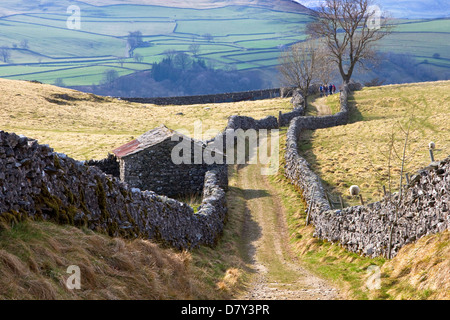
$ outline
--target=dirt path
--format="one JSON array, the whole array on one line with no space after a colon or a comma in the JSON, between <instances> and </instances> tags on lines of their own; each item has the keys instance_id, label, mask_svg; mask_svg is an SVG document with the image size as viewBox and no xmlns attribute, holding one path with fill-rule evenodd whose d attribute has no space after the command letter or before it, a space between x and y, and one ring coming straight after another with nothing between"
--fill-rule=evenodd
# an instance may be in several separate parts
<instances>
[{"instance_id":1,"label":"dirt path","mask_svg":"<svg viewBox=\"0 0 450 320\"><path fill-rule=\"evenodd\" d=\"M280 198L270 184L267 176L260 175L261 165L248 165L238 168L238 186L243 191L247 209L243 235L246 241L249 259L256 272L255 280L248 293L241 299L250 300L330 300L339 298L339 292L325 281L312 274L300 266L290 252L285 215Z\"/></svg>"},{"instance_id":2,"label":"dirt path","mask_svg":"<svg viewBox=\"0 0 450 320\"><path fill-rule=\"evenodd\" d=\"M311 105L316 108L317 112L317 116L321 116L330 115L332 114L332 111L329 106L326 105L326 98L328 97L320 97L311 102Z\"/></svg>"}]
</instances>

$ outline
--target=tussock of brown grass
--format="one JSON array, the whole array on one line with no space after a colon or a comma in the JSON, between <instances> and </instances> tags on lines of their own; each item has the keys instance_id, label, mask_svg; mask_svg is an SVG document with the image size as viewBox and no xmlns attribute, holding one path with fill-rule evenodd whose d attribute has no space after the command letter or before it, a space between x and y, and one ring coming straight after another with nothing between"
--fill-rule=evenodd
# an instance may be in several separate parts
<instances>
[{"instance_id":1,"label":"tussock of brown grass","mask_svg":"<svg viewBox=\"0 0 450 320\"><path fill-rule=\"evenodd\" d=\"M224 231L224 238L229 240L220 242L216 248L202 248L193 252L180 252L169 249L163 249L151 241L140 239L130 241L97 234L89 230L66 226L60 226L45 222L28 222L0 230L0 299L50 300L55 299L123 300L223 299L232 297L242 282L244 264L239 256L236 246L230 239L230 232L234 238L237 232L234 227L240 228L240 223L232 218L237 212L230 212L230 223L232 227ZM81 273L81 290L69 290L66 286L66 282L70 276L67 272L67 268L72 265L79 266Z\"/></svg>"},{"instance_id":2,"label":"tussock of brown grass","mask_svg":"<svg viewBox=\"0 0 450 320\"><path fill-rule=\"evenodd\" d=\"M238 282L240 278L241 274L240 270L235 268L231 268L227 270L223 280L217 283L217 288L218 286L219 290L226 291L230 291L235 287Z\"/></svg>"},{"instance_id":3,"label":"tussock of brown grass","mask_svg":"<svg viewBox=\"0 0 450 320\"><path fill-rule=\"evenodd\" d=\"M6 269L10 271L12 275L16 275L19 277L25 277L28 273L28 268L24 265L22 261L15 256L3 250L0 250L0 262L4 265Z\"/></svg>"},{"instance_id":4,"label":"tussock of brown grass","mask_svg":"<svg viewBox=\"0 0 450 320\"><path fill-rule=\"evenodd\" d=\"M394 299L435 299L446 300L450 299L450 232L443 233L429 236L420 239L417 243L408 245L403 248L395 258L385 264L382 269L385 276L384 282L387 283L397 282L397 286L387 291Z\"/></svg>"},{"instance_id":5,"label":"tussock of brown grass","mask_svg":"<svg viewBox=\"0 0 450 320\"><path fill-rule=\"evenodd\" d=\"M143 240L127 241L120 239L115 239L95 234L89 231L85 232L73 227L63 227L45 223L28 222L0 232L0 299L179 299L193 299L210 293L208 288L197 278L191 264L191 255L186 252L177 252L167 249L162 249L152 242ZM81 271L81 290L68 290L65 285L69 275L66 269L71 265L78 265Z\"/></svg>"}]
</instances>

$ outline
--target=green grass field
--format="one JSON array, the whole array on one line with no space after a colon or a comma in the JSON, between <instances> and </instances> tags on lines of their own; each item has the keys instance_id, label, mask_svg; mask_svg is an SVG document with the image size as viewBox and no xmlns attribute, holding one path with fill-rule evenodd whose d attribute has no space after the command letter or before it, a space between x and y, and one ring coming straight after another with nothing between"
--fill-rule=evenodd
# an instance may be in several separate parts
<instances>
[{"instance_id":1,"label":"green grass field","mask_svg":"<svg viewBox=\"0 0 450 320\"><path fill-rule=\"evenodd\" d=\"M207 10L138 5L127 5L95 6L79 3L81 11L81 30L72 30L67 27L67 19L71 16L61 9L56 12L43 12L7 15L0 18L0 47L10 48L10 59L5 63L0 58L0 77L10 79L36 80L46 83L55 83L56 79L61 78L66 86L99 84L104 71L110 68L116 69L120 75L124 75L151 68L150 64L161 60L166 50L173 50L189 52L189 46L194 43L200 46L198 55L218 68L228 65L234 66L237 70L273 67L277 65L280 51L287 46L305 39L305 25L313 19L308 14L244 6L229 6ZM410 53L421 63L427 60L434 69L448 72L450 63L449 34L450 19L437 19L435 20L395 20L396 26L393 34L383 40L380 44L380 50L401 53ZM131 32L140 30L143 35L143 40L152 43L153 47L139 48L134 51L143 57L143 62L148 64L135 64L133 59L128 57L126 36ZM123 67L117 61L117 57L126 57ZM28 49L21 45L22 41L28 41ZM213 37L209 39L204 34L209 34Z\"/></svg>"},{"instance_id":2,"label":"green grass field","mask_svg":"<svg viewBox=\"0 0 450 320\"><path fill-rule=\"evenodd\" d=\"M200 45L199 56L213 63L218 68L232 63L237 69L259 68L277 64L279 45L287 45L303 40L304 25L312 18L304 14L276 11L268 9L234 6L205 10L129 5L94 7L81 4L81 30L69 30L66 24L69 14L55 13L20 14L1 17L0 22L0 46L11 48L10 62L0 62L0 77L12 79L37 80L46 83L53 83L60 77L66 86L89 85L100 81L105 70L112 67L122 75L151 68L151 66L143 64L133 64L133 58L126 58L123 67L117 61L117 57L127 57L126 37L130 31L142 31L144 40L152 43L153 47L139 48L134 51L143 56L143 62L150 64L161 60L165 51L172 50L189 52L189 47L193 42ZM24 50L19 44L24 40L28 41L28 49ZM251 63L260 59L271 59L262 63ZM268 58L264 56L268 49L273 51ZM256 54L255 58L246 57L247 53ZM237 54L236 58L228 59L229 54ZM208 39L203 36L209 33L213 39ZM260 51L263 58L257 56Z\"/></svg>"}]
</instances>

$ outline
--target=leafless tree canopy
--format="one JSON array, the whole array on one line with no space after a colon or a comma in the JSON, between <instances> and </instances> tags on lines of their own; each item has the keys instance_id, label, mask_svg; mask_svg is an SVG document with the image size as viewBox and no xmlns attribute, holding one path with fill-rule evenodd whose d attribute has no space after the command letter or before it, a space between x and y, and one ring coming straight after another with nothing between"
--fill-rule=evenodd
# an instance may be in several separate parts
<instances>
[{"instance_id":1,"label":"leafless tree canopy","mask_svg":"<svg viewBox=\"0 0 450 320\"><path fill-rule=\"evenodd\" d=\"M331 56L333 60L337 65L342 78L345 83L349 82L356 66L358 63L363 65L367 61L375 60L375 53L374 44L379 40L389 34L391 30L385 12L382 16L379 12L374 11L374 3L370 0L325 0L318 11L317 19L308 25L307 31L310 36L324 40Z\"/></svg>"},{"instance_id":2,"label":"leafless tree canopy","mask_svg":"<svg viewBox=\"0 0 450 320\"><path fill-rule=\"evenodd\" d=\"M0 55L4 63L8 63L11 55L10 50L9 48L5 47L1 47L0 50Z\"/></svg>"},{"instance_id":3,"label":"leafless tree canopy","mask_svg":"<svg viewBox=\"0 0 450 320\"><path fill-rule=\"evenodd\" d=\"M324 79L329 79L335 66L330 60L329 55L324 45L318 40L311 40L299 43L292 46L281 54L279 60L279 65L278 69L282 78L280 79L284 86L299 88L304 98L306 103L311 85L317 83L323 83Z\"/></svg>"},{"instance_id":4,"label":"leafless tree canopy","mask_svg":"<svg viewBox=\"0 0 450 320\"><path fill-rule=\"evenodd\" d=\"M199 53L200 51L200 45L196 43L194 43L189 46L189 50L196 58Z\"/></svg>"}]
</instances>

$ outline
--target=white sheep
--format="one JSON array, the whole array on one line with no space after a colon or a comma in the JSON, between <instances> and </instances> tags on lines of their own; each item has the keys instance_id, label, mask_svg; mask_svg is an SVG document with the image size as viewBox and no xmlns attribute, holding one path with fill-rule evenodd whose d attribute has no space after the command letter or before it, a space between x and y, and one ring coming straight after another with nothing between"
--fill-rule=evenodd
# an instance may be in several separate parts
<instances>
[{"instance_id":1,"label":"white sheep","mask_svg":"<svg viewBox=\"0 0 450 320\"><path fill-rule=\"evenodd\" d=\"M349 188L349 192L351 196L354 196L359 195L360 191L360 190L359 186L355 185L353 185Z\"/></svg>"},{"instance_id":2,"label":"white sheep","mask_svg":"<svg viewBox=\"0 0 450 320\"><path fill-rule=\"evenodd\" d=\"M434 142L430 142L429 145L429 149L435 149L436 147L435 143Z\"/></svg>"}]
</instances>

